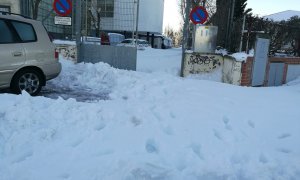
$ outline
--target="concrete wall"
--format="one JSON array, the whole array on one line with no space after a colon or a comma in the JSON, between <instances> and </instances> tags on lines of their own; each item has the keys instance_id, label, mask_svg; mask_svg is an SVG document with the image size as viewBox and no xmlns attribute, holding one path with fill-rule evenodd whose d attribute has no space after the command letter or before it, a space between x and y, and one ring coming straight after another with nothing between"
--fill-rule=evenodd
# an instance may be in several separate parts
<instances>
[{"instance_id":1,"label":"concrete wall","mask_svg":"<svg viewBox=\"0 0 300 180\"><path fill-rule=\"evenodd\" d=\"M20 14L20 1L18 0L1 0L0 3L0 5L5 6L9 6L12 13L15 13Z\"/></svg>"},{"instance_id":2,"label":"concrete wall","mask_svg":"<svg viewBox=\"0 0 300 180\"><path fill-rule=\"evenodd\" d=\"M236 61L233 57L227 56L224 57L223 72L222 81L225 83L237 85L241 85L241 81L242 73L241 74L242 68L242 62Z\"/></svg>"},{"instance_id":3,"label":"concrete wall","mask_svg":"<svg viewBox=\"0 0 300 180\"><path fill-rule=\"evenodd\" d=\"M184 77L189 75L190 74L195 74L203 72L210 72L219 67L223 64L223 56L215 54L205 54L189 52L185 54L184 64L183 71L183 75Z\"/></svg>"}]
</instances>

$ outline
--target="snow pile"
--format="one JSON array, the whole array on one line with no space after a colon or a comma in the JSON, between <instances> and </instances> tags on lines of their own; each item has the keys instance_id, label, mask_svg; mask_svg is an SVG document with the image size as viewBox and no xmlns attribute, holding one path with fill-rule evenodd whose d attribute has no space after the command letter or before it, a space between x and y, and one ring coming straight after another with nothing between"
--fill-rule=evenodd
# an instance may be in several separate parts
<instances>
[{"instance_id":1,"label":"snow pile","mask_svg":"<svg viewBox=\"0 0 300 180\"><path fill-rule=\"evenodd\" d=\"M236 53L229 55L236 59L236 61L246 62L244 61L246 61L248 57L253 57L254 55L254 50L252 50L254 49L250 50L248 54L246 52L242 52Z\"/></svg>"},{"instance_id":2,"label":"snow pile","mask_svg":"<svg viewBox=\"0 0 300 180\"><path fill-rule=\"evenodd\" d=\"M182 49L180 48L176 48L164 50L158 49L147 48L145 51L137 51L137 60L138 58L137 65L137 71L150 73L155 72L173 74L171 75L179 76L180 74L181 63L182 55Z\"/></svg>"},{"instance_id":3,"label":"snow pile","mask_svg":"<svg viewBox=\"0 0 300 180\"><path fill-rule=\"evenodd\" d=\"M216 49L215 53L218 54L222 54L224 56L228 54L228 51L225 49Z\"/></svg>"},{"instance_id":4,"label":"snow pile","mask_svg":"<svg viewBox=\"0 0 300 180\"><path fill-rule=\"evenodd\" d=\"M57 78L52 80L51 83L56 84L59 88L74 89L78 88L85 89L90 89L95 92L110 93L112 89L116 83L116 77L115 72L118 71L107 64L101 63L95 64L89 63L83 64L85 63L80 63L75 65L72 61L65 60L61 60L62 66L62 70L61 74Z\"/></svg>"},{"instance_id":5,"label":"snow pile","mask_svg":"<svg viewBox=\"0 0 300 180\"><path fill-rule=\"evenodd\" d=\"M203 179L300 179L300 133L299 118L300 86L290 86L275 88L247 88L203 80L178 78L170 68L173 64L151 71L151 67L143 66L138 68L151 73L118 70L102 63L94 64L73 64L62 60L64 69L59 78L51 81L59 86L91 88L100 93L109 92L111 99L89 103L76 102L74 99L64 100L60 98L56 100L42 97L31 97L27 94L18 95L0 94L0 179L7 180L31 180L98 179L105 180L168 179L177 180L186 179L190 180ZM139 59L146 62L138 62L146 65L151 58L154 63L159 63L159 53L162 57L169 53L171 63L176 62L177 50L156 50L152 59L148 51L139 52Z\"/></svg>"}]
</instances>

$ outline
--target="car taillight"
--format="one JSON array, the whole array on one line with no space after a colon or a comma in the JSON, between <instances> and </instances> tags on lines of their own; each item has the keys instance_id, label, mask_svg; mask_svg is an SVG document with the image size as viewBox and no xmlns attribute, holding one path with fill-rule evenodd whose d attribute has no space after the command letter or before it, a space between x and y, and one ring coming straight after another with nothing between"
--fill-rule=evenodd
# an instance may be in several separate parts
<instances>
[{"instance_id":1,"label":"car taillight","mask_svg":"<svg viewBox=\"0 0 300 180\"><path fill-rule=\"evenodd\" d=\"M55 58L57 61L59 57L59 53L56 49L55 51Z\"/></svg>"}]
</instances>

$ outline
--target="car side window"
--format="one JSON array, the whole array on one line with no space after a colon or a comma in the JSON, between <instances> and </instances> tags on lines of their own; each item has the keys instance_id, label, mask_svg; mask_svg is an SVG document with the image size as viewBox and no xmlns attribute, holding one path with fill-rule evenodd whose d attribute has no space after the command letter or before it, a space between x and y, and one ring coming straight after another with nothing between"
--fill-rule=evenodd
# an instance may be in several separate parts
<instances>
[{"instance_id":1,"label":"car side window","mask_svg":"<svg viewBox=\"0 0 300 180\"><path fill-rule=\"evenodd\" d=\"M31 24L24 23L15 21L11 21L11 22L13 26L17 32L22 42L32 42L36 41L36 35L34 30Z\"/></svg>"},{"instance_id":2,"label":"car side window","mask_svg":"<svg viewBox=\"0 0 300 180\"><path fill-rule=\"evenodd\" d=\"M9 27L8 26L5 21L0 19L0 42L1 44L8 43L14 43L16 42L16 38L13 34Z\"/></svg>"}]
</instances>

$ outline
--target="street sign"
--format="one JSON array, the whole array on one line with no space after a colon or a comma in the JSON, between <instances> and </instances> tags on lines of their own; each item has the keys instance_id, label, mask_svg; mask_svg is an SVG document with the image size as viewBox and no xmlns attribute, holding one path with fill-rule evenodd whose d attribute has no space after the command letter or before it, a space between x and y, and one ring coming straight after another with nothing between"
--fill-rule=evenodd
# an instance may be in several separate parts
<instances>
[{"instance_id":1,"label":"street sign","mask_svg":"<svg viewBox=\"0 0 300 180\"><path fill-rule=\"evenodd\" d=\"M205 8L201 6L198 6L196 7L191 11L190 16L190 20L195 24L204 24L206 21L208 17L208 14Z\"/></svg>"},{"instance_id":2,"label":"street sign","mask_svg":"<svg viewBox=\"0 0 300 180\"><path fill-rule=\"evenodd\" d=\"M69 15L72 11L72 4L71 0L54 0L53 4L53 8L56 13L61 16L65 16Z\"/></svg>"},{"instance_id":3,"label":"street sign","mask_svg":"<svg viewBox=\"0 0 300 180\"><path fill-rule=\"evenodd\" d=\"M71 26L72 25L72 21L71 17L67 17L55 16L54 20L54 24L59 25L66 25Z\"/></svg>"}]
</instances>

